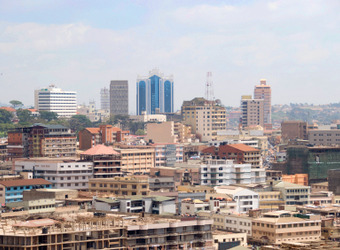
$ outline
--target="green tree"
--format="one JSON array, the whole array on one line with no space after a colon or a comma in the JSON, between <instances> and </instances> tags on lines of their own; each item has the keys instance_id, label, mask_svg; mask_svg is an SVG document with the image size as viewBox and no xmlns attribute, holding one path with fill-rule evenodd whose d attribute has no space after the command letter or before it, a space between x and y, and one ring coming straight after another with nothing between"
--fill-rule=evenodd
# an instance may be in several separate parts
<instances>
[{"instance_id":1,"label":"green tree","mask_svg":"<svg viewBox=\"0 0 340 250\"><path fill-rule=\"evenodd\" d=\"M18 109L16 113L17 113L17 117L18 117L20 125L21 124L29 124L32 120L32 112L28 110L20 109Z\"/></svg>"},{"instance_id":2,"label":"green tree","mask_svg":"<svg viewBox=\"0 0 340 250\"><path fill-rule=\"evenodd\" d=\"M20 101L16 100L11 100L9 103L11 104L13 108L18 109L16 108L21 108L23 105L24 104Z\"/></svg>"},{"instance_id":3,"label":"green tree","mask_svg":"<svg viewBox=\"0 0 340 250\"><path fill-rule=\"evenodd\" d=\"M12 113L6 110L2 109L0 109L0 123L11 123L11 120L13 117Z\"/></svg>"},{"instance_id":4,"label":"green tree","mask_svg":"<svg viewBox=\"0 0 340 250\"><path fill-rule=\"evenodd\" d=\"M10 130L15 128L15 125L14 124L6 123L0 123L0 137L5 137L7 136L7 132Z\"/></svg>"},{"instance_id":5,"label":"green tree","mask_svg":"<svg viewBox=\"0 0 340 250\"><path fill-rule=\"evenodd\" d=\"M69 126L71 129L71 130L76 132L77 133L81 130L87 127L91 127L93 126L91 121L84 115L75 115L71 117L69 121Z\"/></svg>"},{"instance_id":6,"label":"green tree","mask_svg":"<svg viewBox=\"0 0 340 250\"><path fill-rule=\"evenodd\" d=\"M40 117L42 119L47 121L48 122L52 121L53 120L57 120L58 118L58 114L54 112L44 111L39 111Z\"/></svg>"},{"instance_id":7,"label":"green tree","mask_svg":"<svg viewBox=\"0 0 340 250\"><path fill-rule=\"evenodd\" d=\"M139 129L134 133L137 135L145 135L145 131L143 129Z\"/></svg>"},{"instance_id":8,"label":"green tree","mask_svg":"<svg viewBox=\"0 0 340 250\"><path fill-rule=\"evenodd\" d=\"M127 129L128 128L130 119L129 120L129 115L111 115L109 120L108 123L112 125L117 125L123 129Z\"/></svg>"}]
</instances>

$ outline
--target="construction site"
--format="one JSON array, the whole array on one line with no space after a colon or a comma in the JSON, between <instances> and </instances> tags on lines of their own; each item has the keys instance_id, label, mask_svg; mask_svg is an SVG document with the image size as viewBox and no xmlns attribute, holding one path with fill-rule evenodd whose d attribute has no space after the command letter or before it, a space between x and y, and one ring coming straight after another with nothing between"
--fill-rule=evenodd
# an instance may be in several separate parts
<instances>
[{"instance_id":1,"label":"construction site","mask_svg":"<svg viewBox=\"0 0 340 250\"><path fill-rule=\"evenodd\" d=\"M15 249L32 250L69 250L102 249L188 249L198 248L213 249L212 230L212 220L204 218L166 217L147 215L143 213L134 215L128 214L108 214L85 212L80 213L71 213L43 218L36 217L16 219L12 218L2 219L0 222L0 249L17 250Z\"/></svg>"}]
</instances>

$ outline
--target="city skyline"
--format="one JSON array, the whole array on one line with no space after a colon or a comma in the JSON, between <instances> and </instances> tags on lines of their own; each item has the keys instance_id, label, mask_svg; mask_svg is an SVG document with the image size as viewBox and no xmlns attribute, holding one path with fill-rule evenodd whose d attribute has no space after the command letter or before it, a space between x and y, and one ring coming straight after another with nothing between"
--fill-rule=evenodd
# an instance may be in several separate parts
<instances>
[{"instance_id":1,"label":"city skyline","mask_svg":"<svg viewBox=\"0 0 340 250\"><path fill-rule=\"evenodd\" d=\"M38 3L34 1L1 1L0 20L0 56L0 84L3 88L0 94L0 103L7 103L13 99L20 99L26 106L35 104L31 95L25 94L54 83L61 88L77 91L79 103L87 102L112 79L125 79L133 83L139 73L145 72L156 66L167 72L171 72L175 77L176 86L174 95L176 96L174 110L179 110L182 101L198 97L203 97L207 71L213 72L215 98L220 99L225 106L238 106L240 96L253 93L253 86L265 77L273 88L272 104L299 103L308 103L321 104L339 101L333 93L340 90L339 79L337 72L340 50L337 33L340 21L337 12L340 3L333 1L283 1L226 1L222 3L218 1L188 1L184 3L177 1L122 1L94 3L89 1L71 4L65 1ZM136 105L135 100L135 88L132 83L129 88L130 104L129 113L134 113ZM99 105L99 94L95 95L96 101Z\"/></svg>"}]
</instances>

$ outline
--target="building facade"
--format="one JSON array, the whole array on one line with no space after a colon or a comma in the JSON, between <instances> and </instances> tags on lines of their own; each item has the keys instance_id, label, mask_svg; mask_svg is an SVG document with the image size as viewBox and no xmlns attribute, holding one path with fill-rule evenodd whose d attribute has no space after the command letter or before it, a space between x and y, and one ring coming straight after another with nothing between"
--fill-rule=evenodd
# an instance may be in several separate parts
<instances>
[{"instance_id":1,"label":"building facade","mask_svg":"<svg viewBox=\"0 0 340 250\"><path fill-rule=\"evenodd\" d=\"M47 111L57 113L59 117L69 118L77 114L77 93L73 91L65 91L59 88L52 84L47 88L43 88L35 91L35 108L39 111Z\"/></svg>"},{"instance_id":2,"label":"building facade","mask_svg":"<svg viewBox=\"0 0 340 250\"><path fill-rule=\"evenodd\" d=\"M173 76L164 76L158 69L154 69L149 72L149 77L138 77L136 85L137 89L136 104L136 114L141 115L145 113L147 114L170 113L174 112L174 85Z\"/></svg>"},{"instance_id":3,"label":"building facade","mask_svg":"<svg viewBox=\"0 0 340 250\"><path fill-rule=\"evenodd\" d=\"M128 96L129 91L128 86L128 81L126 80L112 80L110 84L110 114L113 115L128 115L129 113L129 100Z\"/></svg>"},{"instance_id":4,"label":"building facade","mask_svg":"<svg viewBox=\"0 0 340 250\"><path fill-rule=\"evenodd\" d=\"M281 128L282 140L285 142L289 142L287 141L299 139L306 140L308 139L308 126L307 122L299 121L285 121L281 123ZM313 139L315 138L310 138Z\"/></svg>"},{"instance_id":5,"label":"building facade","mask_svg":"<svg viewBox=\"0 0 340 250\"><path fill-rule=\"evenodd\" d=\"M260 85L256 85L254 89L254 99L263 99L264 101L263 105L264 121L264 125L268 124L267 126L269 125L271 127L270 123L271 125L271 86L266 84L266 79L261 79L260 81Z\"/></svg>"},{"instance_id":6,"label":"building facade","mask_svg":"<svg viewBox=\"0 0 340 250\"><path fill-rule=\"evenodd\" d=\"M76 147L77 139L75 134L71 132L69 128L59 125L55 125L33 124L32 126L28 127L17 128L13 130L8 132L8 155L10 158L33 157L48 157L52 158L61 157L76 157Z\"/></svg>"},{"instance_id":7,"label":"building facade","mask_svg":"<svg viewBox=\"0 0 340 250\"><path fill-rule=\"evenodd\" d=\"M264 100L262 99L252 99L251 96L242 96L241 101L241 124L243 128L255 126L259 126L264 127Z\"/></svg>"},{"instance_id":8,"label":"building facade","mask_svg":"<svg viewBox=\"0 0 340 250\"><path fill-rule=\"evenodd\" d=\"M101 89L100 94L101 109L104 110L110 110L110 92L108 88L105 87Z\"/></svg>"},{"instance_id":9,"label":"building facade","mask_svg":"<svg viewBox=\"0 0 340 250\"><path fill-rule=\"evenodd\" d=\"M209 141L217 138L217 131L226 130L226 109L214 101L208 101L203 98L195 98L190 101L184 101L181 110L182 117L183 123L192 127L192 133L195 133L199 137L201 141Z\"/></svg>"},{"instance_id":10,"label":"building facade","mask_svg":"<svg viewBox=\"0 0 340 250\"><path fill-rule=\"evenodd\" d=\"M38 158L34 159L21 159L14 162L14 168L17 173L24 172L32 172L35 178L42 178L50 182L52 187L58 189L67 189L84 190L88 190L88 183L89 179L93 176L93 162L81 162L73 160L67 159L60 159Z\"/></svg>"}]
</instances>

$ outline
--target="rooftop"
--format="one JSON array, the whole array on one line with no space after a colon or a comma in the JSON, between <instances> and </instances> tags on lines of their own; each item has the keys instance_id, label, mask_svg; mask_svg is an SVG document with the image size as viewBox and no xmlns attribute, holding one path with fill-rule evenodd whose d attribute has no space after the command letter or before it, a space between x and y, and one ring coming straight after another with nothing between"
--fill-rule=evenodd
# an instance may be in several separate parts
<instances>
[{"instance_id":1,"label":"rooftop","mask_svg":"<svg viewBox=\"0 0 340 250\"><path fill-rule=\"evenodd\" d=\"M94 147L89 149L82 153L80 154L83 155L118 155L120 154L111 147L106 146L102 144L99 145L97 145Z\"/></svg>"},{"instance_id":2,"label":"rooftop","mask_svg":"<svg viewBox=\"0 0 340 250\"><path fill-rule=\"evenodd\" d=\"M0 181L0 185L7 187L23 186L32 185L48 185L52 183L44 179L40 178L37 179L26 179L12 180Z\"/></svg>"}]
</instances>

